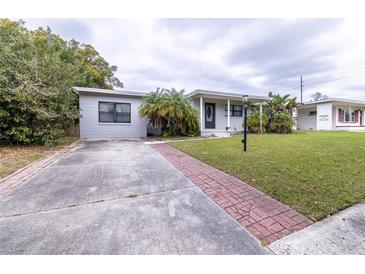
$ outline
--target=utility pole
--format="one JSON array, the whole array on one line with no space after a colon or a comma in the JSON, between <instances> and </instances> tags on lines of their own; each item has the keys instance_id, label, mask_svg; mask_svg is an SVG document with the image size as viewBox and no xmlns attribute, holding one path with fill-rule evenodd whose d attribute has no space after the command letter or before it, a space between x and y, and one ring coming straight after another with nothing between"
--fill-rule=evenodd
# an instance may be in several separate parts
<instances>
[{"instance_id":1,"label":"utility pole","mask_svg":"<svg viewBox=\"0 0 365 274\"><path fill-rule=\"evenodd\" d=\"M300 81L300 95L301 101L300 101L302 105L303 101L303 77L301 74Z\"/></svg>"}]
</instances>

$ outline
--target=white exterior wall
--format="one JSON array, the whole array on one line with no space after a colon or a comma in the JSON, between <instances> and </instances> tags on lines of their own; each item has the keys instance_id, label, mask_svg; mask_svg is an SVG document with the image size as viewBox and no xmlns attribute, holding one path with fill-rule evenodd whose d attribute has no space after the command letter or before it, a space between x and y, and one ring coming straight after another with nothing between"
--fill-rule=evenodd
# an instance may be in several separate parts
<instances>
[{"instance_id":1,"label":"white exterior wall","mask_svg":"<svg viewBox=\"0 0 365 274\"><path fill-rule=\"evenodd\" d=\"M80 93L79 99L80 111L80 138L95 139L131 138L146 137L147 133L147 119L143 118L141 119L138 114L138 108L142 101L142 98L137 97L125 96L103 95L92 95ZM127 103L131 103L131 123L99 123L99 114L98 103L99 101L106 102Z\"/></svg>"},{"instance_id":2,"label":"white exterior wall","mask_svg":"<svg viewBox=\"0 0 365 274\"><path fill-rule=\"evenodd\" d=\"M309 115L309 112L312 111L316 111L316 107L315 106L312 108L299 108L298 110L297 125L297 129L300 130L317 130L317 116L315 115Z\"/></svg>"},{"instance_id":3,"label":"white exterior wall","mask_svg":"<svg viewBox=\"0 0 365 274\"><path fill-rule=\"evenodd\" d=\"M333 112L332 108L332 104L330 101L329 103L325 103L317 104L317 130L333 130L332 118Z\"/></svg>"},{"instance_id":4,"label":"white exterior wall","mask_svg":"<svg viewBox=\"0 0 365 274\"><path fill-rule=\"evenodd\" d=\"M227 104L227 100L217 99L203 98L203 117L202 126L203 124L202 130L205 130L205 103L214 103L215 105L215 115L216 113L215 122L215 129L218 130L226 130L228 120L228 116L225 116L225 105ZM243 129L242 124L243 120L242 117L236 117L230 116L230 130L241 130ZM200 98L195 98L193 101L193 105L198 111L199 113L200 109ZM230 100L230 105L242 105L242 102Z\"/></svg>"}]
</instances>

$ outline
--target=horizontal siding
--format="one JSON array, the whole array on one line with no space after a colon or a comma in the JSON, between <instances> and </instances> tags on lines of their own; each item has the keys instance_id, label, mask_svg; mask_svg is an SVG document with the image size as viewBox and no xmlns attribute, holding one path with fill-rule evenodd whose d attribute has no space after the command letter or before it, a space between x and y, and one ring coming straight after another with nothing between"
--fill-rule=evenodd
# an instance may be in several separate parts
<instances>
[{"instance_id":1,"label":"horizontal siding","mask_svg":"<svg viewBox=\"0 0 365 274\"><path fill-rule=\"evenodd\" d=\"M80 138L97 139L122 138L132 138L145 137L147 134L147 118L140 118L138 114L138 108L142 102L142 98L126 96L112 96L106 95L102 96L81 94L79 102L80 106ZM101 101L110 102L131 103L131 123L126 124L122 123L99 123L98 118L98 102Z\"/></svg>"}]
</instances>

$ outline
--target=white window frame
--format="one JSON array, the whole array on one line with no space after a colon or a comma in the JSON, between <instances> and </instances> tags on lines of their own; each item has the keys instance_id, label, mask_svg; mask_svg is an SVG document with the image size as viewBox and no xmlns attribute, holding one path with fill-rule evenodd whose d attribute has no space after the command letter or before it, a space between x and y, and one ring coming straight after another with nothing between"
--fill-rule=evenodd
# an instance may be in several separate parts
<instances>
[{"instance_id":1,"label":"white window frame","mask_svg":"<svg viewBox=\"0 0 365 274\"><path fill-rule=\"evenodd\" d=\"M356 119L355 115L356 111L354 109L354 112L350 106L348 109L340 108L341 114L341 122L344 123L355 123ZM349 119L347 122L346 117L347 115Z\"/></svg>"}]
</instances>

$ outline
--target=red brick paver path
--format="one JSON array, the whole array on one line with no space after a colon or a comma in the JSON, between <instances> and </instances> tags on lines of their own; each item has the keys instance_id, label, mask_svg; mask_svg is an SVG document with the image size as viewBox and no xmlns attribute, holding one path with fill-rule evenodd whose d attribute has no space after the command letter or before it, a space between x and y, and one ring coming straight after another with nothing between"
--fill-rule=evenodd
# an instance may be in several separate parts
<instances>
[{"instance_id":1,"label":"red brick paver path","mask_svg":"<svg viewBox=\"0 0 365 274\"><path fill-rule=\"evenodd\" d=\"M32 176L52 163L63 155L67 153L79 144L79 140L51 154L20 169L0 180L0 197L11 191L13 189L24 182Z\"/></svg>"},{"instance_id":2,"label":"red brick paver path","mask_svg":"<svg viewBox=\"0 0 365 274\"><path fill-rule=\"evenodd\" d=\"M228 213L232 217L264 243L270 243L284 236L301 229L313 223L311 220L284 204L274 199L262 192L242 181L202 162L166 144L155 144L151 146L162 155L174 166L208 195L214 201Z\"/></svg>"}]
</instances>

